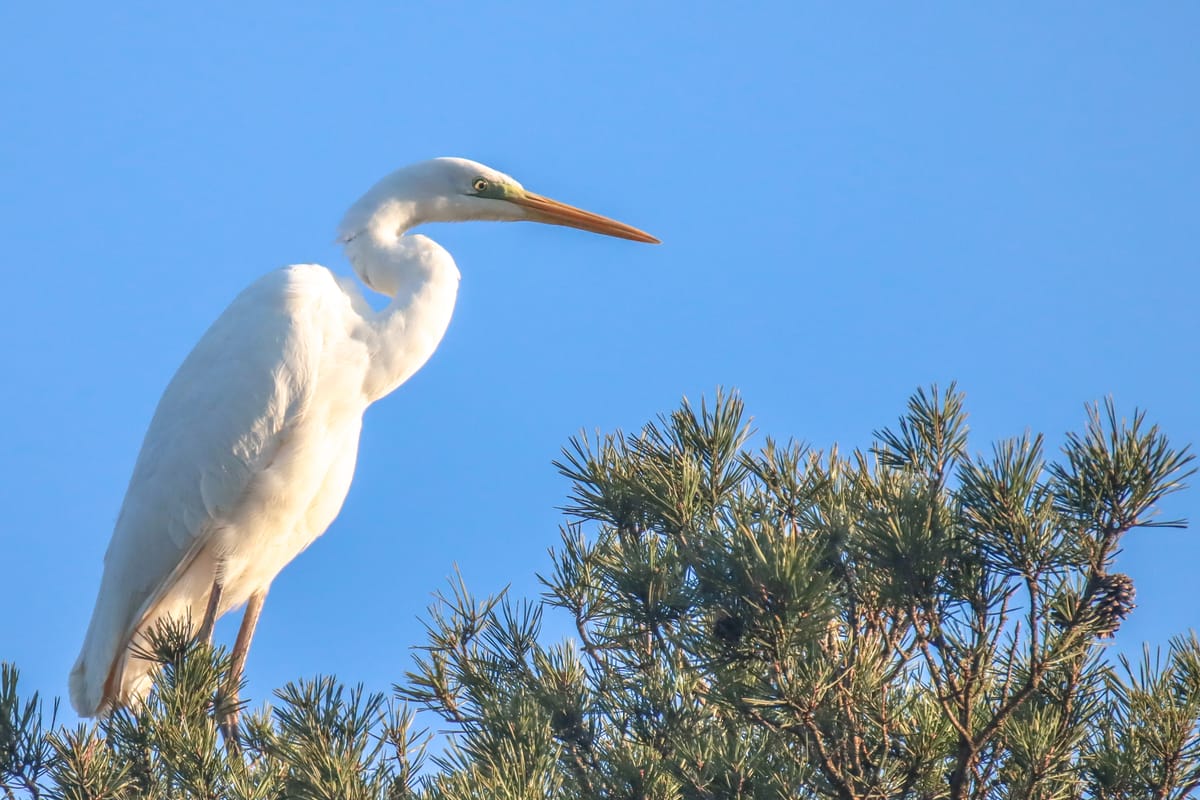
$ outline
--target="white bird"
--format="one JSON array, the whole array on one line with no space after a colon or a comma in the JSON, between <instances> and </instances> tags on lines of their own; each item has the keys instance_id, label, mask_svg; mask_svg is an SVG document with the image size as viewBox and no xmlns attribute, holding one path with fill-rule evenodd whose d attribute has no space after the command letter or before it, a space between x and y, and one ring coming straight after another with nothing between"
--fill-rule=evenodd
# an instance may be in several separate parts
<instances>
[{"instance_id":1,"label":"white bird","mask_svg":"<svg viewBox=\"0 0 1200 800\"><path fill-rule=\"evenodd\" d=\"M165 618L200 620L197 635L210 638L215 619L246 603L246 611L234 645L231 684L236 687L266 594L275 575L328 528L341 508L353 476L363 411L411 377L435 351L450 321L461 275L449 253L426 236L404 234L422 223L475 220L532 221L563 225L642 242L659 241L637 229L529 192L510 176L465 159L439 158L403 168L382 179L348 210L337 232L357 277L369 288L392 299L383 311L373 311L353 282L315 264L293 265L267 274L244 290L205 333L167 386L146 433L104 561L104 571L93 615L70 681L71 703L82 716L104 713L145 695L154 664L133 654L147 630Z\"/></svg>"}]
</instances>

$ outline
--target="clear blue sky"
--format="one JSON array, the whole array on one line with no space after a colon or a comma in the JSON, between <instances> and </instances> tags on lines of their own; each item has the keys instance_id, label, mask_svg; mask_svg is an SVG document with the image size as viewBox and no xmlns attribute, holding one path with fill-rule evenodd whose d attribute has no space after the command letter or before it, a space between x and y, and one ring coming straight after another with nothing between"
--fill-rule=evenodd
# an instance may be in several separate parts
<instances>
[{"instance_id":1,"label":"clear blue sky","mask_svg":"<svg viewBox=\"0 0 1200 800\"><path fill-rule=\"evenodd\" d=\"M104 551L145 426L172 371L225 303L260 273L291 262L316 261L347 272L332 233L346 205L395 166L437 155L466 155L512 174L530 188L622 219L662 237L658 248L541 226L477 224L427 229L455 255L464 276L455 320L434 359L408 383L368 412L356 479L340 519L275 581L248 665L255 700L286 680L325 671L384 690L407 669L426 603L458 563L473 590L536 594L568 486L549 464L576 430L630 428L720 385L740 388L761 431L827 445L868 446L871 431L894 421L915 386L956 379L967 393L976 449L1031 428L1057 444L1084 420L1084 403L1112 394L1123 410L1144 406L1177 442L1200 442L1200 46L1200 4L1042 4L1021 14L1008 4L746 4L605 4L265 3L5 3L0 9L0 225L4 286L0 331L0 592L0 658L18 661L28 687L61 695L94 601ZM1132 650L1198 624L1196 531L1135 532L1119 564L1137 580L1139 608L1118 641ZM1171 500L1166 512L1200 521L1200 488Z\"/></svg>"}]
</instances>

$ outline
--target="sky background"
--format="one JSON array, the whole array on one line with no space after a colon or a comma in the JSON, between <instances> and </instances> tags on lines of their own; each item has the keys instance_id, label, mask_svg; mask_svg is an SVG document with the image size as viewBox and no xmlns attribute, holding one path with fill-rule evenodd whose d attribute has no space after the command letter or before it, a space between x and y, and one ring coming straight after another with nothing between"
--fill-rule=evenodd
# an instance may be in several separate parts
<instances>
[{"instance_id":1,"label":"sky background","mask_svg":"<svg viewBox=\"0 0 1200 800\"><path fill-rule=\"evenodd\" d=\"M548 226L473 224L425 229L453 253L463 274L456 316L439 350L422 372L367 412L356 478L339 520L274 582L249 660L250 695L257 703L284 681L321 672L384 691L410 667L425 607L458 565L473 591L536 595L569 485L550 464L576 431L636 429L653 416L722 386L739 388L760 432L846 448L870 446L872 431L894 422L915 387L958 380L971 414L973 451L1027 430L1046 432L1052 448L1085 422L1084 404L1112 394L1123 412L1142 406L1176 443L1200 442L1200 47L1200 4L952 4L688 4L607 3L89 3L0 5L0 261L3 271L0 368L0 658L18 662L26 689L62 696L98 589L101 561L143 433L163 387L194 342L240 289L273 267L311 261L349 272L333 233L346 206L392 168L439 154L474 158L511 174L531 189L624 220L662 238L658 248ZM1136 581L1139 607L1116 641L1130 652L1200 624L1197 531L1135 531L1118 563ZM1168 501L1163 514L1200 521L1200 488ZM231 643L237 618L228 616L217 635Z\"/></svg>"}]
</instances>

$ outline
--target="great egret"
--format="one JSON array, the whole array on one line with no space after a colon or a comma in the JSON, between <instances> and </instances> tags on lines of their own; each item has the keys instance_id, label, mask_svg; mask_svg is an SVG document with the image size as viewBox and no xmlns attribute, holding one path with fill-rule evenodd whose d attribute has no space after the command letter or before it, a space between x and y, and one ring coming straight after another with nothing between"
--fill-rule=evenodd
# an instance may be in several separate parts
<instances>
[{"instance_id":1,"label":"great egret","mask_svg":"<svg viewBox=\"0 0 1200 800\"><path fill-rule=\"evenodd\" d=\"M362 415L367 406L396 389L427 361L443 337L454 308L460 274L449 252L424 235L404 235L421 223L475 220L532 221L568 226L642 242L659 241L634 227L531 193L506 174L465 159L439 158L400 169L379 182L346 212L337 233L355 272L364 285L392 299L383 311L373 311L353 282L317 265L294 265L267 274L242 292L207 331L170 381L149 424L104 561L104 572L89 629L70 678L71 701L80 715L91 716L130 702L148 689L152 664L131 653L145 631L166 617L200 620L198 636L210 637L215 619L245 603L247 608L233 649L232 684L236 687L267 590L279 571L327 529L340 510L353 476Z\"/></svg>"}]
</instances>

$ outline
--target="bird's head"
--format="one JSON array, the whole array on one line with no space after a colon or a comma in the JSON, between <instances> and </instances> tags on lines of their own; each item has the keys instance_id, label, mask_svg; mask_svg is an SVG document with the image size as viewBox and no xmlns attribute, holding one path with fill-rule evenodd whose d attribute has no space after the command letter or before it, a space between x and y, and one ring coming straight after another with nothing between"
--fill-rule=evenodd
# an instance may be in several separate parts
<instances>
[{"instance_id":1,"label":"bird's head","mask_svg":"<svg viewBox=\"0 0 1200 800\"><path fill-rule=\"evenodd\" d=\"M530 221L566 226L641 242L658 243L658 239L629 225L530 192L512 177L474 161L446 157L420 162L396 171L381 180L348 211L339 228L339 239L347 241L363 231L379 226L392 236L422 223L481 220L500 221Z\"/></svg>"}]
</instances>

